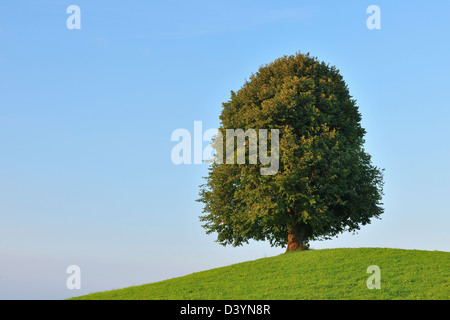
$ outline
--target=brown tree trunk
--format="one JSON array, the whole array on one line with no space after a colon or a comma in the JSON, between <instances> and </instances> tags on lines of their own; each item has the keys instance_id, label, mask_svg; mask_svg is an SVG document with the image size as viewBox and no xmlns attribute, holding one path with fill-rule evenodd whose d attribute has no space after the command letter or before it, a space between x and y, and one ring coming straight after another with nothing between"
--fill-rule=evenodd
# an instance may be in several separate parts
<instances>
[{"instance_id":1,"label":"brown tree trunk","mask_svg":"<svg viewBox=\"0 0 450 320\"><path fill-rule=\"evenodd\" d=\"M288 243L286 251L287 252L299 250L304 250L308 248L304 242L304 240L305 226L301 224L298 224L294 225L288 226Z\"/></svg>"}]
</instances>

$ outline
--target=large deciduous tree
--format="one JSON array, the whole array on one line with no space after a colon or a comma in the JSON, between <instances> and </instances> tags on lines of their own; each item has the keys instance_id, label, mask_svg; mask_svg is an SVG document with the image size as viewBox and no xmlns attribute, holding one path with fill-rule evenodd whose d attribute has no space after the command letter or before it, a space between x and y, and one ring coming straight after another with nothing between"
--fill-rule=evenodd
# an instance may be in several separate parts
<instances>
[{"instance_id":1,"label":"large deciduous tree","mask_svg":"<svg viewBox=\"0 0 450 320\"><path fill-rule=\"evenodd\" d=\"M262 175L259 170L264 165L259 161L255 164L234 164L215 162L210 165L206 183L201 186L199 201L204 203L203 216L199 217L208 233L217 233L217 240L220 244L238 246L251 240L268 240L272 246L287 246L286 251L307 249L309 241L328 239L344 231L355 231L383 213L382 200L383 171L372 164L370 155L363 148L365 131L360 125L361 117L358 108L338 70L314 57L298 53L290 56L284 56L267 65L261 66L258 72L250 77L238 92L231 92L230 100L224 103L220 117L221 123L219 130L224 138L226 129L279 129L279 171L272 175Z\"/></svg>"}]
</instances>

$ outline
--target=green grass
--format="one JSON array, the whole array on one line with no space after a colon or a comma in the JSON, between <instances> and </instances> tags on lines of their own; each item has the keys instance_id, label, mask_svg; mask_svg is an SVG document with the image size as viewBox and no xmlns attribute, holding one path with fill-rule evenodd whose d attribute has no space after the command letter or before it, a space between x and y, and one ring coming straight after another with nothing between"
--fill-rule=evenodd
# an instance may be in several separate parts
<instances>
[{"instance_id":1,"label":"green grass","mask_svg":"<svg viewBox=\"0 0 450 320\"><path fill-rule=\"evenodd\" d=\"M379 248L346 248L344 249L324 249L290 253L209 270L159 282L81 296L73 299L176 299L214 299L228 300L243 299L247 300L262 299L278 299L282 300L307 299L449 299L449 277L450 253L446 252ZM365 273L370 265L378 265L381 271L381 289L368 290L366 282L371 274Z\"/></svg>"}]
</instances>

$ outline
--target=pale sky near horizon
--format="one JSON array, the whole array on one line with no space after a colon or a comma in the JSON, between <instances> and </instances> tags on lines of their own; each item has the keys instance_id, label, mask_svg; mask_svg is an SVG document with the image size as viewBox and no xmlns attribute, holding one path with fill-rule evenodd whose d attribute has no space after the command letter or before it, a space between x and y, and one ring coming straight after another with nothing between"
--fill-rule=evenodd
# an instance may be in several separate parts
<instances>
[{"instance_id":1,"label":"pale sky near horizon","mask_svg":"<svg viewBox=\"0 0 450 320\"><path fill-rule=\"evenodd\" d=\"M366 149L372 155L374 164L385 169L384 215L355 235L345 234L331 240L311 243L313 249L345 247L383 247L449 251L449 194L450 132L449 65L450 3L446 1L220 1L134 1L133 5L119 1L9 1L0 2L0 299L61 299L84 294L156 281L212 268L284 253L283 248L271 248L268 243L254 243L238 248L220 246L200 227L201 204L196 201L208 165L174 165L170 157L172 148L171 133L180 127L193 131L194 121L202 121L204 130L218 127L221 106L259 67L280 57L301 51L336 66L341 72L360 108L363 127L367 130ZM81 30L69 30L66 25L68 5L77 4L81 10ZM377 4L381 10L381 30L369 30L366 25L368 5ZM80 290L67 290L68 265L80 265L82 276Z\"/></svg>"}]
</instances>

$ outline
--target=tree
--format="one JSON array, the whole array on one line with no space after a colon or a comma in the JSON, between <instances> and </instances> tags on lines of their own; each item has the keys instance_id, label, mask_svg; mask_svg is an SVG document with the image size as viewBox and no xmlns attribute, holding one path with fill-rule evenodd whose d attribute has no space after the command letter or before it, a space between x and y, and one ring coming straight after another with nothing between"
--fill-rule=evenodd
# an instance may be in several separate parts
<instances>
[{"instance_id":1,"label":"tree","mask_svg":"<svg viewBox=\"0 0 450 320\"><path fill-rule=\"evenodd\" d=\"M361 117L358 108L338 70L308 55L297 54L280 58L269 64L260 67L258 72L250 77L238 92L231 92L231 99L223 104L219 132L225 137L225 129L279 129L279 171L273 175L260 175L260 168L264 165L259 161L255 164L234 164L215 162L210 165L206 183L201 186L199 202L204 203L203 214L200 218L207 233L217 232L217 240L220 244L238 246L251 240L268 240L272 246L287 246L286 251L308 249L308 241L328 239L345 231L355 231L383 213L382 203L383 171L371 164L371 157L363 148L365 131L360 125ZM223 145L217 144L217 137L214 143L217 153L224 152Z\"/></svg>"}]
</instances>

